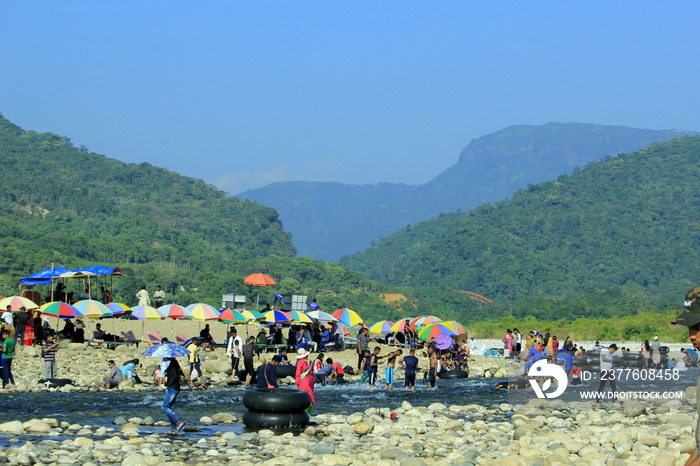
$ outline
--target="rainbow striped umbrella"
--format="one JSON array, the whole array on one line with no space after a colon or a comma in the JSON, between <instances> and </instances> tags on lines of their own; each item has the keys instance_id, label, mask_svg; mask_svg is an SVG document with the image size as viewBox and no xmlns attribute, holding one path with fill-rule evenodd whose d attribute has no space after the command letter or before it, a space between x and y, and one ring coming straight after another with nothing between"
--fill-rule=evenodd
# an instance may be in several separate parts
<instances>
[{"instance_id":1,"label":"rainbow striped umbrella","mask_svg":"<svg viewBox=\"0 0 700 466\"><path fill-rule=\"evenodd\" d=\"M201 321L215 320L219 319L220 312L210 305L203 303L195 303L187 306L186 311L194 320Z\"/></svg>"},{"instance_id":2,"label":"rainbow striped umbrella","mask_svg":"<svg viewBox=\"0 0 700 466\"><path fill-rule=\"evenodd\" d=\"M441 322L440 318L433 316L420 316L410 321L410 326L416 330L420 330L421 327L434 323Z\"/></svg>"},{"instance_id":3,"label":"rainbow striped umbrella","mask_svg":"<svg viewBox=\"0 0 700 466\"><path fill-rule=\"evenodd\" d=\"M326 312L319 310L314 310L316 311L311 311L306 313L306 314L319 321L326 322L337 322L338 320L337 318L330 314Z\"/></svg>"},{"instance_id":4,"label":"rainbow striped umbrella","mask_svg":"<svg viewBox=\"0 0 700 466\"><path fill-rule=\"evenodd\" d=\"M404 332L407 325L410 325L410 321L414 319L412 318L405 318L407 319L402 319L393 324L390 330L393 332Z\"/></svg>"},{"instance_id":5,"label":"rainbow striped umbrella","mask_svg":"<svg viewBox=\"0 0 700 466\"><path fill-rule=\"evenodd\" d=\"M132 316L136 317L139 320L161 320L165 317L156 309L150 306L140 305L142 306L135 306L133 309Z\"/></svg>"},{"instance_id":6,"label":"rainbow striped umbrella","mask_svg":"<svg viewBox=\"0 0 700 466\"><path fill-rule=\"evenodd\" d=\"M233 310L227 308L222 311L221 312L218 318L221 322L232 324L240 324L247 323L248 320L241 312Z\"/></svg>"},{"instance_id":7,"label":"rainbow striped umbrella","mask_svg":"<svg viewBox=\"0 0 700 466\"><path fill-rule=\"evenodd\" d=\"M170 318L174 320L177 319L184 319L188 316L184 308L176 304L167 304L157 309L160 314L165 318Z\"/></svg>"},{"instance_id":8,"label":"rainbow striped umbrella","mask_svg":"<svg viewBox=\"0 0 700 466\"><path fill-rule=\"evenodd\" d=\"M290 322L291 318L286 314L284 312L275 310L271 310L263 314L263 318L260 322L269 323L281 323Z\"/></svg>"},{"instance_id":9,"label":"rainbow striped umbrella","mask_svg":"<svg viewBox=\"0 0 700 466\"><path fill-rule=\"evenodd\" d=\"M256 311L248 310L242 310L244 311L240 311L242 315L248 319L249 320L260 320L264 318L265 316L261 313Z\"/></svg>"},{"instance_id":10,"label":"rainbow striped umbrella","mask_svg":"<svg viewBox=\"0 0 700 466\"><path fill-rule=\"evenodd\" d=\"M106 305L112 313L114 317L119 317L126 313L131 313L133 309L124 304L112 302Z\"/></svg>"},{"instance_id":11,"label":"rainbow striped umbrella","mask_svg":"<svg viewBox=\"0 0 700 466\"><path fill-rule=\"evenodd\" d=\"M396 323L389 321L379 321L369 327L369 331L372 333L379 334L390 333L392 332L391 328Z\"/></svg>"},{"instance_id":12,"label":"rainbow striped umbrella","mask_svg":"<svg viewBox=\"0 0 700 466\"><path fill-rule=\"evenodd\" d=\"M69 304L60 301L58 302L52 302L46 303L39 308L39 311L44 315L60 318L72 319L83 315L80 310L73 306Z\"/></svg>"},{"instance_id":13,"label":"rainbow striped umbrella","mask_svg":"<svg viewBox=\"0 0 700 466\"><path fill-rule=\"evenodd\" d=\"M462 335L467 334L467 332L462 325L455 321L446 321L441 323L449 327L457 333L457 335Z\"/></svg>"},{"instance_id":14,"label":"rainbow striped umbrella","mask_svg":"<svg viewBox=\"0 0 700 466\"><path fill-rule=\"evenodd\" d=\"M84 316L93 319L97 319L110 317L114 316L112 312L109 308L99 301L89 299L87 300L82 300L76 303L75 306Z\"/></svg>"},{"instance_id":15,"label":"rainbow striped umbrella","mask_svg":"<svg viewBox=\"0 0 700 466\"><path fill-rule=\"evenodd\" d=\"M425 326L418 332L418 337L424 341L429 342L431 338L436 337L442 334L450 336L457 335L455 331L448 326L441 323L433 323Z\"/></svg>"},{"instance_id":16,"label":"rainbow striped umbrella","mask_svg":"<svg viewBox=\"0 0 700 466\"><path fill-rule=\"evenodd\" d=\"M363 320L356 312L351 310L347 308L345 308L334 311L331 315L338 319L339 322L349 327L353 327L363 322Z\"/></svg>"},{"instance_id":17,"label":"rainbow striped umbrella","mask_svg":"<svg viewBox=\"0 0 700 466\"><path fill-rule=\"evenodd\" d=\"M293 323L312 323L317 320L306 313L299 311L290 311L292 312L286 313Z\"/></svg>"},{"instance_id":18,"label":"rainbow striped umbrella","mask_svg":"<svg viewBox=\"0 0 700 466\"><path fill-rule=\"evenodd\" d=\"M9 305L11 311L18 311L21 307L25 307L27 310L39 308L40 306L35 303L27 298L19 296L10 296L0 300L0 310L5 311Z\"/></svg>"}]
</instances>

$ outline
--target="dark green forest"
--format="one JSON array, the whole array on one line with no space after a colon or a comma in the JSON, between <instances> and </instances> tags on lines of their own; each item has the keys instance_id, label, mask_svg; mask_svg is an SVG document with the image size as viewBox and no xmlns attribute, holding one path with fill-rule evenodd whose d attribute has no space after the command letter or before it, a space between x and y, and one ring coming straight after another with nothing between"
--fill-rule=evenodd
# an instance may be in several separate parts
<instances>
[{"instance_id":1,"label":"dark green forest","mask_svg":"<svg viewBox=\"0 0 700 466\"><path fill-rule=\"evenodd\" d=\"M700 160L700 137L688 136L588 165L571 174L518 191L511 200L478 208L466 213L444 214L433 220L410 226L384 239L367 251L343 258L340 264L363 273L368 278L411 290L429 284L434 288L432 294L451 294L453 290L467 290L492 298L499 305L470 311L470 315L482 317L508 314L518 316L532 315L542 319L615 316L682 305L680 300L687 290L696 285L700 272L696 251L700 240L700 222L695 218L700 204L696 175ZM414 292L424 298L425 288Z\"/></svg>"},{"instance_id":2,"label":"dark green forest","mask_svg":"<svg viewBox=\"0 0 700 466\"><path fill-rule=\"evenodd\" d=\"M243 276L257 272L268 273L279 282L273 291L302 292L321 299L325 306L337 308L350 306L369 315L396 312L377 297L382 287L336 265L296 257L290 234L284 231L275 210L252 201L231 197L202 181L147 164L127 164L74 146L70 139L55 134L25 131L0 116L0 157L4 171L0 184L0 257L1 295L18 293L18 278L54 265L72 268L101 264L122 268L125 275L109 282L116 299L134 305L134 295L143 283L152 289L161 284L172 302L182 304L203 301L218 307L222 293L261 294L263 301L271 301L273 289L257 289L243 284ZM81 284L70 284L77 292Z\"/></svg>"}]
</instances>

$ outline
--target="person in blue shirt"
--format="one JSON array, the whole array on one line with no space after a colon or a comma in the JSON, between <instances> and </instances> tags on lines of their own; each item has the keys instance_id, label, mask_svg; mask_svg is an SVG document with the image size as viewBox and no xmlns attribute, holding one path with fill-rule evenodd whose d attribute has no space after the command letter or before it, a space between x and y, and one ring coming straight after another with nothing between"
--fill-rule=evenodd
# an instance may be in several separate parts
<instances>
[{"instance_id":1,"label":"person in blue shirt","mask_svg":"<svg viewBox=\"0 0 700 466\"><path fill-rule=\"evenodd\" d=\"M404 382L404 390L415 390L415 380L418 362L418 358L415 355L415 349L411 348L408 356L406 356L399 361L399 364L405 369Z\"/></svg>"},{"instance_id":2,"label":"person in blue shirt","mask_svg":"<svg viewBox=\"0 0 700 466\"><path fill-rule=\"evenodd\" d=\"M569 351L563 350L560 353L565 363L565 370L567 374L570 372L573 366L573 357Z\"/></svg>"},{"instance_id":3,"label":"person in blue shirt","mask_svg":"<svg viewBox=\"0 0 700 466\"><path fill-rule=\"evenodd\" d=\"M276 367L281 360L277 354L271 358L271 361L258 367L257 372L257 388L279 388L276 373Z\"/></svg>"}]
</instances>

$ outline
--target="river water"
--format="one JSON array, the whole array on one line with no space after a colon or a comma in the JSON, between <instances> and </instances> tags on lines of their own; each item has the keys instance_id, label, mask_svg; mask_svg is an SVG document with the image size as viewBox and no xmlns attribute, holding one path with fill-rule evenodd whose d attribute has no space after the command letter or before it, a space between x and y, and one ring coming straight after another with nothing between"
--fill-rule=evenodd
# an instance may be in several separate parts
<instances>
[{"instance_id":1,"label":"river water","mask_svg":"<svg viewBox=\"0 0 700 466\"><path fill-rule=\"evenodd\" d=\"M354 384L316 386L316 402L312 414L328 413L346 414L360 412L372 407L387 407L393 410L401 406L404 399L414 406L426 406L439 401L447 406L473 404L489 407L497 406L503 403L525 403L535 397L532 390L508 390L496 388L497 384L506 379L484 378L438 380L438 388L429 390L420 380L415 391L406 391L400 388L388 392L381 383L373 390ZM4 414L4 419L25 421L31 419L54 418L61 422L91 426L93 430L99 427L117 428L113 421L118 416L143 418L150 415L156 420L167 421L160 408L164 393L160 390L150 390L138 392L125 392L118 390L64 393L59 392L11 393L0 395L0 409ZM248 430L242 423L227 424L199 425L199 418L223 412L241 416L245 409L241 401L246 387L234 386L219 389L201 390L183 390L178 399L175 411L180 418L199 427L200 431L189 435L207 437L218 431L242 433ZM660 383L629 382L618 382L618 390L683 390L689 386L696 386L697 371L680 373L679 380ZM597 382L590 382L586 385L575 387L569 386L561 399L565 401L581 401L578 391L597 389ZM141 426L142 433L162 433L166 428ZM9 438L0 434L0 445L7 445Z\"/></svg>"}]
</instances>

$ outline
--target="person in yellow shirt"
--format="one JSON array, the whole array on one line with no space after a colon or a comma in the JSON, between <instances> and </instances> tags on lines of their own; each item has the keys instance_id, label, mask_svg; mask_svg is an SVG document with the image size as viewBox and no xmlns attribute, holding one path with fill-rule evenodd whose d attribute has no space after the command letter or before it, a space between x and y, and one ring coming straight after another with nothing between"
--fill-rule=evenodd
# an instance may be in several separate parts
<instances>
[{"instance_id":1,"label":"person in yellow shirt","mask_svg":"<svg viewBox=\"0 0 700 466\"><path fill-rule=\"evenodd\" d=\"M200 388L207 389L202 372L200 365L200 360L198 350L202 340L200 338L196 338L186 347L190 352L189 356L190 370L190 374L189 385L191 388L195 388L194 380L195 376L199 378L200 384Z\"/></svg>"}]
</instances>

